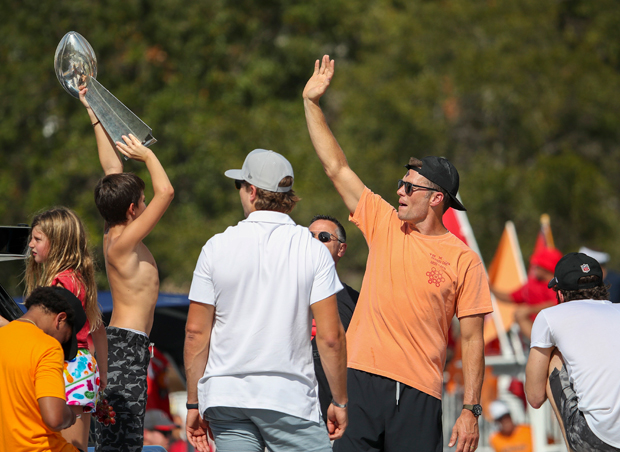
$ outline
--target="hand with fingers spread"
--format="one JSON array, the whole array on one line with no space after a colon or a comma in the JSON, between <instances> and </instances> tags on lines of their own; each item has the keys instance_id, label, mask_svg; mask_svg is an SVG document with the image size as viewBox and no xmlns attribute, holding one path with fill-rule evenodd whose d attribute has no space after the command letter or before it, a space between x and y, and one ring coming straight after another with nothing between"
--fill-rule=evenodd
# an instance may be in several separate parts
<instances>
[{"instance_id":1,"label":"hand with fingers spread","mask_svg":"<svg viewBox=\"0 0 620 452\"><path fill-rule=\"evenodd\" d=\"M330 60L329 55L324 55L321 64L317 59L315 63L314 73L305 86L303 93L303 98L311 101L317 103L322 95L326 92L334 73L334 60Z\"/></svg>"},{"instance_id":2,"label":"hand with fingers spread","mask_svg":"<svg viewBox=\"0 0 620 452\"><path fill-rule=\"evenodd\" d=\"M129 136L123 135L121 136L126 143L116 142L116 147L121 153L127 157L138 161L145 162L148 156L152 151L143 145L140 140L130 133Z\"/></svg>"},{"instance_id":3,"label":"hand with fingers spread","mask_svg":"<svg viewBox=\"0 0 620 452\"><path fill-rule=\"evenodd\" d=\"M452 433L448 447L453 447L458 442L458 446L455 452L473 452L478 447L479 435L478 418L469 410L463 409L453 428Z\"/></svg>"}]
</instances>

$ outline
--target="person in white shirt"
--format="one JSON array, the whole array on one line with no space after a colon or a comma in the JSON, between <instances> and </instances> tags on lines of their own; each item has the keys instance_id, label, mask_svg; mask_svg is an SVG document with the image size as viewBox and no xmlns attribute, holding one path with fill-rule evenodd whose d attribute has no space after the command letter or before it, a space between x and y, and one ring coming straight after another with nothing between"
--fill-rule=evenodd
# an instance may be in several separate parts
<instances>
[{"instance_id":1,"label":"person in white shirt","mask_svg":"<svg viewBox=\"0 0 620 452\"><path fill-rule=\"evenodd\" d=\"M620 373L620 349L617 344L620 330L620 305L609 302L608 288L604 284L601 266L596 260L582 253L568 253L556 265L554 278L549 282L549 287L556 291L559 305L541 311L534 322L531 340L531 351L527 362L525 389L528 402L536 409L548 398L556 414L569 449L576 452L585 451L620 451L620 385L617 380Z\"/></svg>"},{"instance_id":2,"label":"person in white shirt","mask_svg":"<svg viewBox=\"0 0 620 452\"><path fill-rule=\"evenodd\" d=\"M188 394L187 437L198 451L208 452L207 433L211 430L218 451L283 451L288 450L331 451L330 440L341 437L347 425L346 356L345 334L338 313L336 294L343 288L336 274L334 262L326 247L313 237L308 229L295 224L288 214L299 199L292 189L294 174L290 164L282 155L257 148L246 157L242 169L226 171L225 176L235 180L246 219L210 239L203 248L196 266L189 295L190 302L184 352ZM317 342L333 398L328 411L327 430L321 417L310 342L312 316L315 320Z\"/></svg>"}]
</instances>

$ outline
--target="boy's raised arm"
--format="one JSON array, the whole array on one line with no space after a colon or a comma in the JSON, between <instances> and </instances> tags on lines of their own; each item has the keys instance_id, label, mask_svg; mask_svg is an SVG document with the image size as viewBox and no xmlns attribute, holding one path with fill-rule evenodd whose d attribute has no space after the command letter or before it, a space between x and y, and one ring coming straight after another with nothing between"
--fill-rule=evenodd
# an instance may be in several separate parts
<instances>
[{"instance_id":1,"label":"boy's raised arm","mask_svg":"<svg viewBox=\"0 0 620 452\"><path fill-rule=\"evenodd\" d=\"M117 244L120 247L131 249L149 234L164 214L174 197L174 190L164 169L154 153L148 148L142 145L139 139L130 134L129 137L123 135L124 143L116 142L117 148L121 153L129 158L139 161L145 162L151 177L154 193L153 198L143 212L132 222L127 226ZM130 209L130 213L134 213L140 206L131 205Z\"/></svg>"},{"instance_id":2,"label":"boy's raised arm","mask_svg":"<svg viewBox=\"0 0 620 452\"><path fill-rule=\"evenodd\" d=\"M80 100L85 107L89 115L91 122L94 126L100 162L105 175L114 174L123 172L123 163L115 149L114 144L90 106L86 100L85 95L88 90L87 88L80 89L79 96Z\"/></svg>"}]
</instances>

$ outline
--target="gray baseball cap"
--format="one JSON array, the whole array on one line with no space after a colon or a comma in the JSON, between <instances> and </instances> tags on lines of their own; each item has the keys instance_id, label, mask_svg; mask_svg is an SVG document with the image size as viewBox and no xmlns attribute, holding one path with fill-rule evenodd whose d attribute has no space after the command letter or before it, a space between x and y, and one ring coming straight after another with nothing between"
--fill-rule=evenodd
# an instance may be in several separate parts
<instances>
[{"instance_id":1,"label":"gray baseball cap","mask_svg":"<svg viewBox=\"0 0 620 452\"><path fill-rule=\"evenodd\" d=\"M282 179L289 176L294 178L293 168L287 159L281 155L270 150L260 149L256 149L248 154L243 164L242 169L232 169L225 172L225 176L237 180L243 180L259 188L272 192L289 192L293 186L283 187L278 186Z\"/></svg>"}]
</instances>

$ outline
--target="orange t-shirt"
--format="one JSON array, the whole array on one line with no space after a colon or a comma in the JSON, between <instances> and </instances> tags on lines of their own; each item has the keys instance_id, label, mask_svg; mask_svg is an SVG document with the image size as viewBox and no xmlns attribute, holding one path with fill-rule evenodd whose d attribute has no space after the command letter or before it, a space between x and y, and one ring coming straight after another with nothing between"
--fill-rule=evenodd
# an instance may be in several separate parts
<instances>
[{"instance_id":1,"label":"orange t-shirt","mask_svg":"<svg viewBox=\"0 0 620 452\"><path fill-rule=\"evenodd\" d=\"M506 436L502 435L498 432L493 433L489 438L489 443L495 452L532 452L532 435L530 426L526 425L517 425L511 436Z\"/></svg>"},{"instance_id":2,"label":"orange t-shirt","mask_svg":"<svg viewBox=\"0 0 620 452\"><path fill-rule=\"evenodd\" d=\"M65 386L62 374L64 359L63 350L59 342L31 323L14 321L0 329L0 394L0 451L67 452L76 452L77 448L66 442L61 433L50 430L43 421L37 399L44 397L56 397L65 400Z\"/></svg>"},{"instance_id":3,"label":"orange t-shirt","mask_svg":"<svg viewBox=\"0 0 620 452\"><path fill-rule=\"evenodd\" d=\"M379 196L365 188L355 211L350 218L364 234L369 247L367 265L357 306L347 332L348 367L383 376L403 383L441 400L443 376L450 322L455 314L460 318L471 315L490 313L492 309L489 287L485 271L479 256L451 233L438 236L427 236L411 229L408 223L399 220L395 209Z\"/></svg>"}]
</instances>

